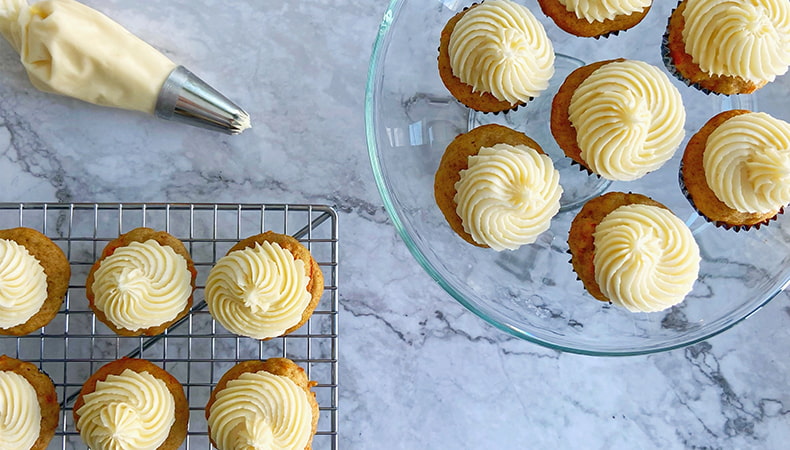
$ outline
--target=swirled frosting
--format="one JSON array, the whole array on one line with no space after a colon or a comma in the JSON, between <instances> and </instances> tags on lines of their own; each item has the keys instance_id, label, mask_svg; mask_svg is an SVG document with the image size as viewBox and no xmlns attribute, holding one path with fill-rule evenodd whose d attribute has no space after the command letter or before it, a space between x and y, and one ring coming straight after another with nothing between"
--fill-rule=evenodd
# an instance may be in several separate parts
<instances>
[{"instance_id":1,"label":"swirled frosting","mask_svg":"<svg viewBox=\"0 0 790 450\"><path fill-rule=\"evenodd\" d=\"M102 261L95 273L92 285L95 306L104 313L109 320L118 327L133 331L158 326L174 319L186 308L192 291L191 282L191 275L185 259L169 246L160 244L153 239L143 242L133 242L117 249Z\"/></svg>"},{"instance_id":2,"label":"swirled frosting","mask_svg":"<svg viewBox=\"0 0 790 450\"><path fill-rule=\"evenodd\" d=\"M47 279L43 268L38 260L23 246L12 240L0 239L0 328L10 328L25 323L40 310L47 297Z\"/></svg>"},{"instance_id":3,"label":"swirled frosting","mask_svg":"<svg viewBox=\"0 0 790 450\"><path fill-rule=\"evenodd\" d=\"M10 449L30 449L38 439L40 433L41 411L35 388L22 376L12 371L0 371L0 447Z\"/></svg>"},{"instance_id":4,"label":"swirled frosting","mask_svg":"<svg viewBox=\"0 0 790 450\"><path fill-rule=\"evenodd\" d=\"M234 450L304 449L312 436L312 408L303 389L290 379L264 371L254 373L248 372L228 382L226 387L218 391L215 401L210 408L208 422L211 438L221 450Z\"/></svg>"},{"instance_id":5,"label":"swirled frosting","mask_svg":"<svg viewBox=\"0 0 790 450\"><path fill-rule=\"evenodd\" d=\"M477 155L468 157L468 168L460 172L460 180L455 184L456 194L454 198L457 213L461 219L464 230L471 235L475 242L486 245L498 251L517 249L522 245L534 242L538 235L549 228L551 219L559 211L562 188L559 183L559 173L554 167L550 158L525 145L497 144L491 147L482 147Z\"/></svg>"},{"instance_id":6,"label":"swirled frosting","mask_svg":"<svg viewBox=\"0 0 790 450\"><path fill-rule=\"evenodd\" d=\"M450 37L448 51L453 72L462 82L471 86L475 92L488 92L501 101L506 101L512 104L521 103L538 96L546 89L554 71L554 53L552 44L547 35L543 26L526 7L508 0L488 0L467 11L457 23Z\"/></svg>"},{"instance_id":7,"label":"swirled frosting","mask_svg":"<svg viewBox=\"0 0 790 450\"><path fill-rule=\"evenodd\" d=\"M757 0L745 1L723 0L689 0L683 12L685 25L682 33L686 51L703 72L714 75L738 76L746 80L755 81L773 81L775 77L784 74L790 64L790 3L786 0Z\"/></svg>"},{"instance_id":8,"label":"swirled frosting","mask_svg":"<svg viewBox=\"0 0 790 450\"><path fill-rule=\"evenodd\" d=\"M578 19L584 19L590 23L613 19L618 16L632 14L636 12L641 12L652 4L652 0L557 0L565 7L567 11L574 13Z\"/></svg>"},{"instance_id":9,"label":"swirled frosting","mask_svg":"<svg viewBox=\"0 0 790 450\"><path fill-rule=\"evenodd\" d=\"M79 416L77 427L84 442L93 450L155 450L166 440L175 421L175 400L164 382L145 371L141 372L126 369L119 375L108 375L105 381L98 381L94 391L83 396L85 402L77 412Z\"/></svg>"},{"instance_id":10,"label":"swirled frosting","mask_svg":"<svg viewBox=\"0 0 790 450\"><path fill-rule=\"evenodd\" d=\"M753 112L735 116L725 121L709 135L703 155L703 165L707 183L716 196L730 208L746 213L768 213L790 203L790 124L764 113Z\"/></svg>"},{"instance_id":11,"label":"swirled frosting","mask_svg":"<svg viewBox=\"0 0 790 450\"><path fill-rule=\"evenodd\" d=\"M700 257L698 246L691 232L683 222L667 209L650 205L632 204L619 207L607 215L597 226L593 235L595 251L593 262L595 271L595 279L604 295L613 303L624 307L633 312L657 312L680 303L691 290L698 276Z\"/></svg>"},{"instance_id":12,"label":"swirled frosting","mask_svg":"<svg viewBox=\"0 0 790 450\"><path fill-rule=\"evenodd\" d=\"M660 167L672 157L683 138L686 114L680 93L671 83L666 75L657 68L642 61L625 60L607 63L596 70L582 82L572 96L569 108L569 119L577 134L577 142L581 152L581 157L592 171L607 179L623 181L635 180Z\"/></svg>"},{"instance_id":13,"label":"swirled frosting","mask_svg":"<svg viewBox=\"0 0 790 450\"><path fill-rule=\"evenodd\" d=\"M206 301L212 316L226 328L234 333L258 339L264 339L279 336L300 322L302 314L309 304L312 297L307 288L310 280L307 274L304 261L295 258L291 252L276 243L265 241L252 247L234 251L221 258L210 271L206 284Z\"/></svg>"}]
</instances>

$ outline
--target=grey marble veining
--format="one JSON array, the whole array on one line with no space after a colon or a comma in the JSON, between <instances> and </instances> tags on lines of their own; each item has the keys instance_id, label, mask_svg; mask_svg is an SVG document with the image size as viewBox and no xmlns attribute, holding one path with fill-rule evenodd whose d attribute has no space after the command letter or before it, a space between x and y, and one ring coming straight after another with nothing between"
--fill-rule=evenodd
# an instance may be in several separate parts
<instances>
[{"instance_id":1,"label":"grey marble veining","mask_svg":"<svg viewBox=\"0 0 790 450\"><path fill-rule=\"evenodd\" d=\"M30 85L10 46L0 42L0 201L89 201L282 202L334 204L340 213L340 448L406 448L780 449L790 441L790 301L785 292L745 322L708 341L661 354L622 358L595 358L559 353L511 337L489 326L455 302L418 267L390 223L377 192L367 158L363 118L364 90L370 53L387 2L364 0L249 1L221 2L214 0L153 2L87 0L217 88L250 113L254 127L239 136L227 136L158 120L138 113L106 109L39 92ZM535 0L524 0L524 4L537 9Z\"/></svg>"}]
</instances>

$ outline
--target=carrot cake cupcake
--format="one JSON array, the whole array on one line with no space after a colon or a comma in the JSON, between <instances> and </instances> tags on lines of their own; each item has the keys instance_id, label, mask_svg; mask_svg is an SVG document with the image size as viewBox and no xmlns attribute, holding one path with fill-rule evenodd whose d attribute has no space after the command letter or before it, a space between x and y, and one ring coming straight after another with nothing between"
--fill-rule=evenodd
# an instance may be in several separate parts
<instances>
[{"instance_id":1,"label":"carrot cake cupcake","mask_svg":"<svg viewBox=\"0 0 790 450\"><path fill-rule=\"evenodd\" d=\"M588 293L599 300L613 303L634 312L654 312L663 310L682 302L691 290L698 276L700 259L699 248L689 228L665 206L641 194L611 192L588 201L572 222L568 239L572 266Z\"/></svg>"},{"instance_id":2,"label":"carrot cake cupcake","mask_svg":"<svg viewBox=\"0 0 790 450\"><path fill-rule=\"evenodd\" d=\"M551 219L559 210L562 191L559 181L560 177L551 160L536 142L522 133L497 124L487 124L457 136L446 148L435 175L434 194L436 202L452 229L466 241L476 246L492 248L497 251L514 250L523 245L533 243L539 235L549 228Z\"/></svg>"},{"instance_id":3,"label":"carrot cake cupcake","mask_svg":"<svg viewBox=\"0 0 790 450\"><path fill-rule=\"evenodd\" d=\"M733 110L720 113L709 120L689 141L683 156L680 177L681 187L694 208L708 220L720 226L737 230L760 226L775 218L790 202L790 124L764 113L741 110Z\"/></svg>"},{"instance_id":4,"label":"carrot cake cupcake","mask_svg":"<svg viewBox=\"0 0 790 450\"><path fill-rule=\"evenodd\" d=\"M611 34L615 34L633 27L639 23L647 15L653 0L538 0L539 5L545 14L554 21L558 27L571 34L581 37L607 37Z\"/></svg>"},{"instance_id":5,"label":"carrot cake cupcake","mask_svg":"<svg viewBox=\"0 0 790 450\"><path fill-rule=\"evenodd\" d=\"M686 114L680 93L660 69L642 61L618 59L598 62L574 70L566 79L553 99L551 115L551 132L560 147L568 157L589 171L609 180L626 181L637 179L659 168L672 157L683 139Z\"/></svg>"},{"instance_id":6,"label":"carrot cake cupcake","mask_svg":"<svg viewBox=\"0 0 790 450\"><path fill-rule=\"evenodd\" d=\"M751 93L788 71L790 60L790 3L786 0L763 0L743 1L721 0L682 0L670 17L662 46L663 59L669 71L688 84L707 92L730 95Z\"/></svg>"},{"instance_id":7,"label":"carrot cake cupcake","mask_svg":"<svg viewBox=\"0 0 790 450\"><path fill-rule=\"evenodd\" d=\"M225 373L211 393L205 409L211 443L219 450L242 450L250 448L270 448L311 449L312 439L316 432L319 418L319 407L311 388L318 384L308 379L303 369L287 358L272 358L264 361L256 360L240 362Z\"/></svg>"},{"instance_id":8,"label":"carrot cake cupcake","mask_svg":"<svg viewBox=\"0 0 790 450\"><path fill-rule=\"evenodd\" d=\"M58 423L60 410L54 385L49 377L32 364L4 355L0 355L0 434L4 448L40 450L46 449L54 434Z\"/></svg>"},{"instance_id":9,"label":"carrot cake cupcake","mask_svg":"<svg viewBox=\"0 0 790 450\"><path fill-rule=\"evenodd\" d=\"M86 445L93 450L173 450L178 448L186 437L189 417L188 403L181 383L167 372L149 361L141 359L123 358L104 365L85 382L74 405L73 412L76 428Z\"/></svg>"},{"instance_id":10,"label":"carrot cake cupcake","mask_svg":"<svg viewBox=\"0 0 790 450\"><path fill-rule=\"evenodd\" d=\"M206 281L205 297L210 314L224 327L233 333L257 339L269 339L293 332L307 322L319 302L323 292L323 274L307 248L293 237L269 231L262 234L249 237L236 244L211 268Z\"/></svg>"},{"instance_id":11,"label":"carrot cake cupcake","mask_svg":"<svg viewBox=\"0 0 790 450\"><path fill-rule=\"evenodd\" d=\"M137 228L108 243L99 259L92 267L86 281L86 294L96 317L119 335L130 336L146 335L150 336L158 334L187 314L192 304L195 286L196 270L187 250L181 241L168 233L147 228Z\"/></svg>"},{"instance_id":12,"label":"carrot cake cupcake","mask_svg":"<svg viewBox=\"0 0 790 450\"><path fill-rule=\"evenodd\" d=\"M48 324L56 315L60 309L68 288L70 276L70 263L60 247L43 234L33 229L22 227L0 230L0 286L0 334L11 335L25 335Z\"/></svg>"},{"instance_id":13,"label":"carrot cake cupcake","mask_svg":"<svg viewBox=\"0 0 790 450\"><path fill-rule=\"evenodd\" d=\"M464 9L448 21L441 33L438 61L439 73L444 84L453 96L468 107L481 112L497 112L511 110L538 96L547 88L554 73L554 50L543 26L526 7L509 0L488 0Z\"/></svg>"}]
</instances>

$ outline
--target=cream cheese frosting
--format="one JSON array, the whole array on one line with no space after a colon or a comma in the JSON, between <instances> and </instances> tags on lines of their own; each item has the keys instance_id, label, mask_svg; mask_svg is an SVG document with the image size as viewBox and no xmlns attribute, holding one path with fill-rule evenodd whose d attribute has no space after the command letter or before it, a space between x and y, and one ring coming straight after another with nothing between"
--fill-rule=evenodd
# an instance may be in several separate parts
<instances>
[{"instance_id":1,"label":"cream cheese frosting","mask_svg":"<svg viewBox=\"0 0 790 450\"><path fill-rule=\"evenodd\" d=\"M12 240L0 239L0 328L10 328L25 323L40 310L47 297L47 277L41 264L25 247Z\"/></svg>"},{"instance_id":2,"label":"cream cheese frosting","mask_svg":"<svg viewBox=\"0 0 790 450\"><path fill-rule=\"evenodd\" d=\"M221 450L234 450L304 449L312 437L312 407L303 389L289 378L264 371L244 373L237 378L228 382L226 387L217 392L216 399L210 408L208 422L211 438Z\"/></svg>"},{"instance_id":3,"label":"cream cheese frosting","mask_svg":"<svg viewBox=\"0 0 790 450\"><path fill-rule=\"evenodd\" d=\"M685 25L682 34L685 44L685 50L699 66L702 71L712 75L738 76L749 81L769 82L786 72L790 63L790 3L786 0L688 0L683 14Z\"/></svg>"},{"instance_id":4,"label":"cream cheese frosting","mask_svg":"<svg viewBox=\"0 0 790 450\"><path fill-rule=\"evenodd\" d=\"M735 116L727 120L713 131L708 137L703 155L703 166L707 183L716 196L730 208L746 213L768 213L790 203L790 124L762 112L753 112Z\"/></svg>"},{"instance_id":5,"label":"cream cheese frosting","mask_svg":"<svg viewBox=\"0 0 790 450\"><path fill-rule=\"evenodd\" d=\"M573 94L569 108L569 119L577 134L577 143L581 151L581 157L591 170L606 179L622 181L634 180L660 167L673 156L685 134L684 129L686 114L680 93L665 74L656 67L642 61L626 60L611 62L601 66L582 82Z\"/></svg>"},{"instance_id":6,"label":"cream cheese frosting","mask_svg":"<svg viewBox=\"0 0 790 450\"><path fill-rule=\"evenodd\" d=\"M95 104L153 113L161 87L176 65L160 52L100 12L73 0L45 0L28 5L27 0L1 0L0 5L0 31L17 51L33 85L40 90L72 97Z\"/></svg>"},{"instance_id":7,"label":"cream cheese frosting","mask_svg":"<svg viewBox=\"0 0 790 450\"><path fill-rule=\"evenodd\" d=\"M578 19L584 19L590 23L611 20L618 16L627 15L642 11L652 5L652 0L558 0L559 3L565 6L566 10L575 14Z\"/></svg>"},{"instance_id":8,"label":"cream cheese frosting","mask_svg":"<svg viewBox=\"0 0 790 450\"><path fill-rule=\"evenodd\" d=\"M0 448L7 449L31 449L39 437L41 425L41 411L35 389L23 376L11 371L0 371Z\"/></svg>"},{"instance_id":9,"label":"cream cheese frosting","mask_svg":"<svg viewBox=\"0 0 790 450\"><path fill-rule=\"evenodd\" d=\"M456 211L461 219L464 230L471 235L474 241L499 251L516 249L525 244L533 243L539 235L549 228L551 219L559 210L562 191L559 181L559 174L549 157L525 145L497 144L491 147L482 147L477 155L468 157L468 168L460 172L460 179L455 185L456 193L454 200L457 206Z\"/></svg>"},{"instance_id":10,"label":"cream cheese frosting","mask_svg":"<svg viewBox=\"0 0 790 450\"><path fill-rule=\"evenodd\" d=\"M456 24L450 37L448 51L453 74L466 84L472 86L475 92L488 92L501 101L506 101L512 104L523 103L538 95L547 88L554 71L554 53L552 44L547 35L543 26L526 7L509 0L488 0L468 10Z\"/></svg>"},{"instance_id":11,"label":"cream cheese frosting","mask_svg":"<svg viewBox=\"0 0 790 450\"><path fill-rule=\"evenodd\" d=\"M596 283L600 286L602 292L611 302L634 312L654 312L663 310L681 302L691 290L698 276L700 259L699 248L689 228L669 210L652 205L632 204L619 207L607 215L597 226L593 235L595 252L593 260Z\"/></svg>"},{"instance_id":12,"label":"cream cheese frosting","mask_svg":"<svg viewBox=\"0 0 790 450\"><path fill-rule=\"evenodd\" d=\"M221 258L210 271L206 283L206 301L210 312L215 319L226 328L234 333L258 339L264 339L279 336L300 322L303 313L313 298L307 288L310 281L304 261L295 258L291 252L274 242L265 241L252 247L234 251Z\"/></svg>"},{"instance_id":13,"label":"cream cheese frosting","mask_svg":"<svg viewBox=\"0 0 790 450\"><path fill-rule=\"evenodd\" d=\"M120 375L108 375L104 381L98 381L94 391L83 396L85 402L77 412L79 416L77 426L84 441L92 450L155 450L166 440L175 421L175 401L165 382L144 371L139 373L126 368Z\"/></svg>"},{"instance_id":14,"label":"cream cheese frosting","mask_svg":"<svg viewBox=\"0 0 790 450\"><path fill-rule=\"evenodd\" d=\"M187 306L192 293L191 276L186 260L169 246L159 244L155 239L142 242L133 242L117 249L103 260L95 273L92 288L95 297L94 303L116 327L133 331L159 326L176 318Z\"/></svg>"}]
</instances>

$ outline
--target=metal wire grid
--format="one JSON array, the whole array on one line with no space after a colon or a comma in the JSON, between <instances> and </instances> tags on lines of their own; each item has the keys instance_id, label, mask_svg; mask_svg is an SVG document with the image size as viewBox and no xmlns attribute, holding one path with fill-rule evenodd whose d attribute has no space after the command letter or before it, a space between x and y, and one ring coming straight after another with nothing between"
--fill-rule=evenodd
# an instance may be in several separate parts
<instances>
[{"instance_id":1,"label":"metal wire grid","mask_svg":"<svg viewBox=\"0 0 790 450\"><path fill-rule=\"evenodd\" d=\"M85 448L73 424L72 406L84 382L93 372L106 363L125 356L144 358L158 364L182 382L189 403L190 419L187 438L182 449L210 449L204 410L212 388L227 369L239 361L280 356L290 358L305 369L310 380L319 382L314 389L320 408L318 430L313 442L314 449L336 449L338 441L338 229L336 212L330 207L315 205L231 204L61 204L29 203L25 204L0 204L0 228L26 226L43 232L64 250L71 264L72 276L62 309L50 324L38 331L22 337L0 336L0 353L36 364L52 378L61 401L61 415L58 430L48 449L68 449ZM309 322L288 336L263 342L232 334L216 323L205 308L203 293L208 272L218 258L240 239L267 230L293 235L306 246L321 267L325 280L325 293ZM161 335L153 337L120 337L93 316L85 295L85 282L88 272L107 242L139 225L166 231L182 240L189 250L198 272L193 307L188 315Z\"/></svg>"}]
</instances>

